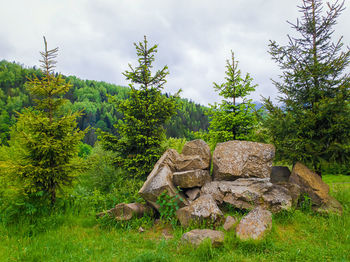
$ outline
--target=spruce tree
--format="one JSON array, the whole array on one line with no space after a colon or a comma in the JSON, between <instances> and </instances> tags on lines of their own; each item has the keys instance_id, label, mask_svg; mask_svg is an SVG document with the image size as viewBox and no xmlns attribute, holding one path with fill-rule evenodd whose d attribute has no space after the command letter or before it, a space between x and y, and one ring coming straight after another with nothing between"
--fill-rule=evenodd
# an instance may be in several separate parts
<instances>
[{"instance_id":1,"label":"spruce tree","mask_svg":"<svg viewBox=\"0 0 350 262\"><path fill-rule=\"evenodd\" d=\"M349 74L345 71L350 61L350 50L343 51L342 36L337 42L332 42L333 28L336 23L336 20L344 9L344 2L335 1L333 4L327 3L326 12L323 11L324 5L321 0L304 0L299 8L303 17L294 24L290 23L300 37L292 37L288 35L289 43L285 46L280 46L274 41L270 41L270 53L273 59L279 66L283 72L279 81L273 81L280 94L279 101L282 107L274 106L270 100L265 98L265 105L269 113L266 124L273 142L276 146L278 159L292 162L301 161L310 166L321 176L322 166L332 163L344 164L349 161L350 146L350 109L349 105L350 89L350 81Z\"/></svg>"},{"instance_id":2,"label":"spruce tree","mask_svg":"<svg viewBox=\"0 0 350 262\"><path fill-rule=\"evenodd\" d=\"M118 100L110 98L117 108L123 115L123 119L114 126L118 132L117 136L104 132L100 132L100 136L104 149L116 152L115 162L117 166L128 171L130 177L145 179L161 155L162 151L161 144L165 137L164 125L176 111L176 103L174 95L169 97L160 94L166 82L166 76L169 74L167 65L152 74L152 64L155 60L154 55L157 51L157 45L148 48L148 42L145 35L144 42L134 43L138 57L138 65L134 68L129 63L129 69L123 73L127 80L131 81L130 88L129 98L125 100Z\"/></svg>"},{"instance_id":3,"label":"spruce tree","mask_svg":"<svg viewBox=\"0 0 350 262\"><path fill-rule=\"evenodd\" d=\"M22 153L22 159L17 159L7 165L12 167L15 177L21 180L24 190L28 194L41 195L48 198L53 205L55 203L57 191L65 186L70 185L75 176L75 171L82 169L75 161L75 157L77 156L79 144L85 133L76 128L77 124L76 120L80 116L80 112L72 114L63 114L61 109L66 100L61 97L67 93L71 85L64 80L61 75L54 73L58 48L48 50L46 40L44 37L45 50L41 54L42 60L40 60L43 73L43 77L39 79L36 75L26 83L31 96L36 104L33 109L27 109L22 113L19 114L18 120L14 128L12 140L15 140Z\"/></svg>"},{"instance_id":4,"label":"spruce tree","mask_svg":"<svg viewBox=\"0 0 350 262\"><path fill-rule=\"evenodd\" d=\"M238 61L235 60L234 54L231 50L232 58L231 62L227 59L226 66L226 82L220 85L214 82L214 89L219 92L219 95L223 97L222 103L212 105L209 114L210 119L209 136L212 144L215 145L216 143L231 140L248 140L252 138L252 132L257 123L257 117L255 107L251 99L247 99L248 95L255 90L256 85L251 84L253 80L248 73L244 77L238 67Z\"/></svg>"}]
</instances>

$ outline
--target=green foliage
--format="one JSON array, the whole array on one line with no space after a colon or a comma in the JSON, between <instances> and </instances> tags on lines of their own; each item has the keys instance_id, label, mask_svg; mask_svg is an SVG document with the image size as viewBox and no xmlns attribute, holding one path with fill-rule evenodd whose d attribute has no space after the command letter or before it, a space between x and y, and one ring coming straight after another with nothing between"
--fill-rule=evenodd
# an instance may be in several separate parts
<instances>
[{"instance_id":1,"label":"green foliage","mask_svg":"<svg viewBox=\"0 0 350 262\"><path fill-rule=\"evenodd\" d=\"M205 107L183 98L177 100L177 111L165 125L166 133L167 137L185 138L188 140L192 140L192 132L199 132L204 130L208 130L209 124L209 119L207 113L209 109Z\"/></svg>"},{"instance_id":2,"label":"green foliage","mask_svg":"<svg viewBox=\"0 0 350 262\"><path fill-rule=\"evenodd\" d=\"M163 141L162 148L169 149L167 148L171 148L177 150L178 153L181 154L184 144L187 142L185 138L174 138L170 137Z\"/></svg>"},{"instance_id":3,"label":"green foliage","mask_svg":"<svg viewBox=\"0 0 350 262\"><path fill-rule=\"evenodd\" d=\"M221 104L215 104L211 106L211 110L209 112L210 119L209 136L212 144L215 144L219 142L224 142L230 140L251 140L253 131L258 122L257 113L255 110L255 106L250 99L246 99L246 97L250 92L255 91L256 85L252 85L252 79L248 73L243 78L240 70L238 68L238 63L235 59L232 51L232 63L228 59L226 66L227 69L226 74L226 82L220 85L214 83L214 88L224 99ZM241 102L237 101L242 98Z\"/></svg>"},{"instance_id":4,"label":"green foliage","mask_svg":"<svg viewBox=\"0 0 350 262\"><path fill-rule=\"evenodd\" d=\"M55 204L57 190L63 189L63 187L71 185L77 171L82 169L81 163L76 159L78 151L79 144L85 133L80 131L76 127L76 120L80 113L68 114L64 114L59 110L66 101L61 97L69 90L70 85L64 81L60 75L56 76L53 71L57 49L48 50L45 38L45 51L41 52L42 58L42 67L44 76L40 79L35 76L28 83L28 87L31 95L36 104L33 110L26 109L23 113L19 113L18 121L13 128L13 134L11 139L16 142L22 153L19 158L6 161L5 168L9 169L13 180L18 180L27 196L42 196L43 199L49 197L52 204Z\"/></svg>"},{"instance_id":5,"label":"green foliage","mask_svg":"<svg viewBox=\"0 0 350 262\"><path fill-rule=\"evenodd\" d=\"M78 156L82 158L87 158L90 154L92 150L92 147L89 145L81 142L79 145L79 151Z\"/></svg>"},{"instance_id":6,"label":"green foliage","mask_svg":"<svg viewBox=\"0 0 350 262\"><path fill-rule=\"evenodd\" d=\"M130 88L119 86L101 81L87 80L82 80L74 76L61 77L72 85L72 86L63 98L70 100L62 106L62 110L67 113L70 111L75 112L84 112L78 118L78 128L83 130L90 126L91 127L85 135L83 142L93 146L97 139L97 135L95 131L98 128L105 132L116 134L116 131L113 125L123 117L122 113L117 111L112 103L108 102L108 97L112 96L119 100L123 100L129 97ZM17 117L16 112L22 112L24 107L30 107L34 106L34 102L30 99L28 90L25 87L25 83L29 77L37 76L40 79L44 76L40 70L33 68L26 68L22 65L8 62L4 60L0 62L0 143L7 145L10 138L10 127L14 125ZM164 126L167 137L176 137L181 138L185 137L190 140L192 131L208 130L208 117L205 113L208 109L187 99L177 99L177 108L176 112ZM163 95L169 97L168 93Z\"/></svg>"},{"instance_id":7,"label":"green foliage","mask_svg":"<svg viewBox=\"0 0 350 262\"><path fill-rule=\"evenodd\" d=\"M303 212L310 212L308 213L312 212L312 201L310 197L306 194L305 194L299 199L298 204L300 208Z\"/></svg>"},{"instance_id":8,"label":"green foliage","mask_svg":"<svg viewBox=\"0 0 350 262\"><path fill-rule=\"evenodd\" d=\"M81 209L88 209L93 213L109 209L119 203L143 202L138 193L139 189L142 187L143 181L129 177L127 172L120 168L115 168L113 161L115 157L114 153L110 151L105 151L99 143L97 143L92 150L90 155L86 158L85 163L86 168L79 176L72 192L70 192L70 198L73 202L75 206Z\"/></svg>"},{"instance_id":9,"label":"green foliage","mask_svg":"<svg viewBox=\"0 0 350 262\"><path fill-rule=\"evenodd\" d=\"M159 206L160 219L162 219L166 221L166 222L170 222L175 227L177 223L176 212L179 208L178 201L179 203L180 198L178 194L177 194L173 197L170 196L167 191L163 191L159 196L156 202Z\"/></svg>"},{"instance_id":10,"label":"green foliage","mask_svg":"<svg viewBox=\"0 0 350 262\"><path fill-rule=\"evenodd\" d=\"M154 53L157 52L157 44L148 49L146 36L144 42L134 43L139 57L139 65L135 68L129 65L131 71L127 71L123 74L131 81L129 98L123 101L112 99L118 109L123 115L123 120L118 122L115 126L118 132L118 136L105 132L101 132L101 139L104 149L114 151L117 155L115 159L116 165L124 168L130 173L130 177L134 177L145 178L152 169L162 152L161 144L165 137L165 132L163 126L175 112L176 106L175 97L166 97L161 94L161 90L166 82L165 78L168 73L168 69L166 66L152 75L151 70L154 59ZM134 84L140 85L139 89L134 88Z\"/></svg>"},{"instance_id":11,"label":"green foliage","mask_svg":"<svg viewBox=\"0 0 350 262\"><path fill-rule=\"evenodd\" d=\"M346 166L350 158L350 79L349 74L344 73L350 62L350 50L342 51L343 44L341 39L333 44L331 40L333 32L332 27L336 24L336 20L343 10L344 2L340 3L328 4L326 14L322 12L323 3L319 0L304 0L300 10L303 15L301 20L291 26L300 34L299 38L288 37L290 43L286 46L281 46L272 40L270 44L270 54L283 71L280 82L273 81L281 95L280 100L282 107L275 106L269 99L265 99L265 106L269 113L265 122L271 142L275 144L277 160L287 160L291 163L301 161L310 166L321 176L323 166L335 163Z\"/></svg>"}]
</instances>

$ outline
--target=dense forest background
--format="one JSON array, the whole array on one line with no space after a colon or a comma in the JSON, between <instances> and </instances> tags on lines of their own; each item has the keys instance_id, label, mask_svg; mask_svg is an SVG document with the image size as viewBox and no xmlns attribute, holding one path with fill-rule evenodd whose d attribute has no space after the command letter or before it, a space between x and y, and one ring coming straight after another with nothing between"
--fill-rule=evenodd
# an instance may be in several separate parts
<instances>
[{"instance_id":1,"label":"dense forest background","mask_svg":"<svg viewBox=\"0 0 350 262\"><path fill-rule=\"evenodd\" d=\"M73 85L73 86L64 97L70 101L65 106L65 110L75 112L83 110L83 114L78 121L78 126L80 130L91 127L85 136L83 142L93 146L97 139L96 129L98 128L106 132L115 133L116 131L113 126L117 121L123 117L108 100L109 95L121 100L128 98L129 88L108 83L102 81L88 80L82 80L75 76L62 76ZM0 144L6 144L10 136L10 128L16 121L16 112L20 112L25 108L33 106L33 102L29 95L28 90L24 87L27 80L33 76L42 77L42 73L37 67L29 68L15 62L9 62L3 59L0 64ZM178 106L177 112L165 126L167 137L171 137L193 139L193 132L202 131L207 131L209 124L209 120L207 114L208 108L185 98L180 98L177 100ZM163 95L168 96L168 94Z\"/></svg>"}]
</instances>

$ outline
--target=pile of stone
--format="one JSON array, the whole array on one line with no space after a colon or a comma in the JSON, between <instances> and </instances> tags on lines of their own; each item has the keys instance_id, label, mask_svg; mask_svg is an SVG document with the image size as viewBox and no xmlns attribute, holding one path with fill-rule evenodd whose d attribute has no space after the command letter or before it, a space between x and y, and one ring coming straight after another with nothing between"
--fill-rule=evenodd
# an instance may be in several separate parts
<instances>
[{"instance_id":1,"label":"pile of stone","mask_svg":"<svg viewBox=\"0 0 350 262\"><path fill-rule=\"evenodd\" d=\"M224 225L225 230L229 230L236 225L236 234L241 239L260 239L272 224L272 213L287 210L297 205L300 196L306 194L310 197L316 211L329 213L333 212L341 214L342 210L340 203L329 195L329 188L316 173L311 171L301 163L296 163L291 173L287 167L272 167L275 151L274 145L243 141L230 141L218 144L214 150L212 158L209 146L202 140L194 140L185 144L181 155L174 149L168 149L158 161L139 192L148 204L158 211L160 207L157 203L157 198L165 191L178 202L179 208L175 214L183 227L199 223L209 223L215 226ZM134 203L135 204L120 204L108 212L114 214L116 218L122 220L141 215L145 212L150 212L149 207ZM215 233L211 230L197 230L185 233L183 239L197 244L204 238L209 237L215 245L223 239L222 232ZM238 209L252 210L237 224L236 220L231 217L225 218L222 208L226 204ZM213 164L211 176L211 163Z\"/></svg>"}]
</instances>

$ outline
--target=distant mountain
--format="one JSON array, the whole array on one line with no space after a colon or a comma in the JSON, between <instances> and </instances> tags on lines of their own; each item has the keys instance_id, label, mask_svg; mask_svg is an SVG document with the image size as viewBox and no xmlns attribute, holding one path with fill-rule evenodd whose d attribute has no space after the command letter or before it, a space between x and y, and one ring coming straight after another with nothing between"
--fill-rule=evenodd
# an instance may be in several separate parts
<instances>
[{"instance_id":1,"label":"distant mountain","mask_svg":"<svg viewBox=\"0 0 350 262\"><path fill-rule=\"evenodd\" d=\"M108 83L102 81L86 80L82 80L74 76L64 76L73 86L64 97L70 101L65 106L65 110L70 110L74 111L83 110L84 114L78 121L78 128L83 129L89 126L92 127L85 137L84 142L91 145L95 143L97 138L94 129L99 128L108 132L117 133L113 126L122 116L108 101L108 96L113 96L117 99L126 99L128 96L129 88ZM33 106L33 101L29 96L25 86L27 79L35 75L40 78L42 75L41 71L36 68L28 68L18 63L2 60L0 63L0 144L5 143L9 138L9 130L16 120L16 111L21 112L23 108ZM165 127L167 136L172 137L189 137L192 131L207 130L209 123L208 117L205 113L208 108L187 99L179 99L179 108L177 113L169 122Z\"/></svg>"}]
</instances>

